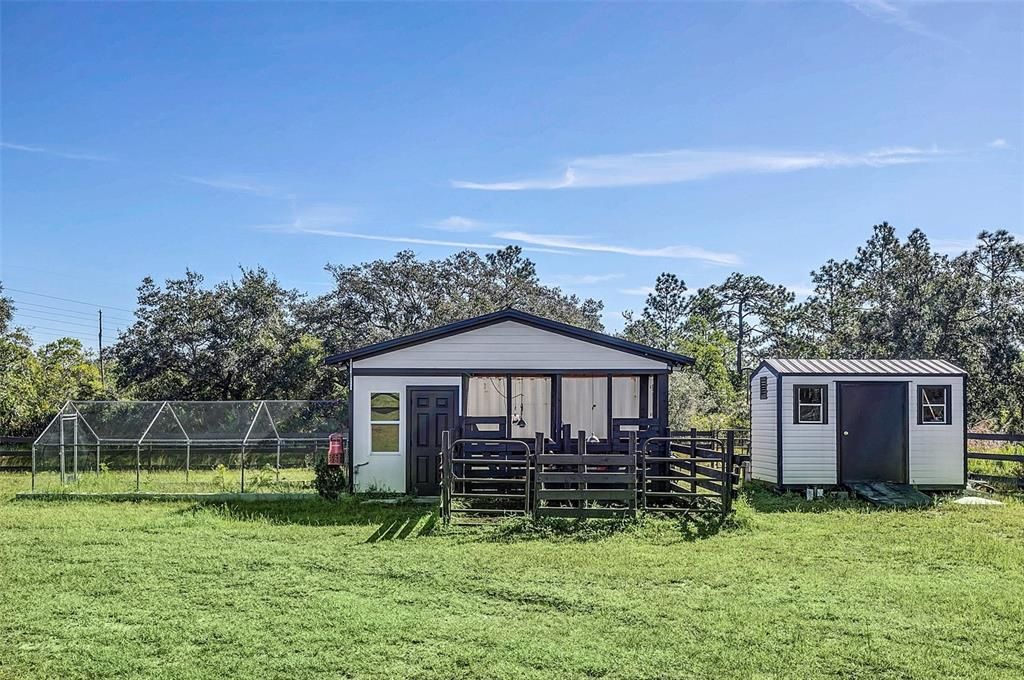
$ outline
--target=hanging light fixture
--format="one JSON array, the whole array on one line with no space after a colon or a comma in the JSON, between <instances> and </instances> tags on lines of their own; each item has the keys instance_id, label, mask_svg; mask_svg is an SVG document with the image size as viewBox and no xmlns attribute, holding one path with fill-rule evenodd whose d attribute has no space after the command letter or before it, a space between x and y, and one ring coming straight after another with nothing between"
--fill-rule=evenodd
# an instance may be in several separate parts
<instances>
[{"instance_id":1,"label":"hanging light fixture","mask_svg":"<svg viewBox=\"0 0 1024 680\"><path fill-rule=\"evenodd\" d=\"M587 440L588 443L597 443L601 440L597 436L594 427L594 415L597 405L595 399L595 393L594 378L591 378L591 399L592 403L591 418L591 433Z\"/></svg>"},{"instance_id":2,"label":"hanging light fixture","mask_svg":"<svg viewBox=\"0 0 1024 680\"><path fill-rule=\"evenodd\" d=\"M518 418L515 424L520 428L524 428L528 425L524 418L525 400L525 386L523 378L519 378L520 384L520 410Z\"/></svg>"}]
</instances>

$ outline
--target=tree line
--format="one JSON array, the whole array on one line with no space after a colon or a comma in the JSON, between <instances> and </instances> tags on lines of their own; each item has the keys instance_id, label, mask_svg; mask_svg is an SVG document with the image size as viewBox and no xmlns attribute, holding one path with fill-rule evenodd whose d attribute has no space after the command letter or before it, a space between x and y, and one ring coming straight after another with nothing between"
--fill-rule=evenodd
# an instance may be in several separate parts
<instances>
[{"instance_id":1,"label":"tree line","mask_svg":"<svg viewBox=\"0 0 1024 680\"><path fill-rule=\"evenodd\" d=\"M0 293L0 434L36 434L65 399L320 399L345 397L344 373L322 363L328 354L388 339L510 306L592 330L601 330L602 301L579 297L543 283L522 249L512 246L484 256L465 250L443 259L420 260L411 251L356 265L327 264L335 286L324 295L312 296L284 287L264 268L242 269L238 278L210 285L195 271L159 284L147 277L139 287L134 320L105 355L107 380L101 384L96 359L76 339L66 338L35 348L25 330L12 326L13 302ZM827 358L943 358L970 372L970 421L985 421L994 429L1024 430L1024 245L1006 231L980 232L975 248L953 257L935 251L919 229L900 240L890 224L875 225L870 237L849 260L830 260L811 274L814 292L799 302L793 291L758 276L732 273L719 284L690 291L683 278L670 271L660 274L641 311L626 314L622 337L695 357L695 369L674 374L669 390L673 426L726 427L747 424L747 383L751 369L764 357Z\"/></svg>"}]
</instances>

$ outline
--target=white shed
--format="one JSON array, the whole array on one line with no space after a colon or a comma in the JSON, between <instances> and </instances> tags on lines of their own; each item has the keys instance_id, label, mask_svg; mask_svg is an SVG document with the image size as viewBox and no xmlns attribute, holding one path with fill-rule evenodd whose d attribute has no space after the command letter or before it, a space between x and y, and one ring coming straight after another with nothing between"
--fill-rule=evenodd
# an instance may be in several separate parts
<instances>
[{"instance_id":1,"label":"white shed","mask_svg":"<svg viewBox=\"0 0 1024 680\"><path fill-rule=\"evenodd\" d=\"M966 483L966 372L944 360L868 360L772 359L761 362L751 376L751 470L753 478L770 482L781 488L827 486L865 482L896 482L931 489L963 487Z\"/></svg>"},{"instance_id":2,"label":"white shed","mask_svg":"<svg viewBox=\"0 0 1024 680\"><path fill-rule=\"evenodd\" d=\"M430 496L439 493L438 467L441 431L450 430L457 436L521 440L533 449L537 433L547 441L548 450L572 452L581 430L590 440L588 452L617 452L627 445L621 434L632 429L650 436L668 434L668 375L674 369L694 363L691 358L514 310L508 309L327 357L327 363L347 365L350 382L350 478L356 491L385 490Z\"/></svg>"}]
</instances>

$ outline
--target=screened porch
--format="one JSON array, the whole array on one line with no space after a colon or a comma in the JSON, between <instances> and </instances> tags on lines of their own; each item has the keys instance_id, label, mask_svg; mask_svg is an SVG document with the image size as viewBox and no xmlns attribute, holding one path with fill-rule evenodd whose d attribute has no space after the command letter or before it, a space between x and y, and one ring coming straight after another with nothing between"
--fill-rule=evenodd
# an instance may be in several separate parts
<instances>
[{"instance_id":1,"label":"screened porch","mask_svg":"<svg viewBox=\"0 0 1024 680\"><path fill-rule=\"evenodd\" d=\"M506 373L464 375L462 389L462 426L460 436L464 438L522 440L533 449L537 434L543 434L546 451L572 451L582 432L590 452L615 452L628 450L628 432L635 431L640 439L667 434L668 373L522 375Z\"/></svg>"}]
</instances>

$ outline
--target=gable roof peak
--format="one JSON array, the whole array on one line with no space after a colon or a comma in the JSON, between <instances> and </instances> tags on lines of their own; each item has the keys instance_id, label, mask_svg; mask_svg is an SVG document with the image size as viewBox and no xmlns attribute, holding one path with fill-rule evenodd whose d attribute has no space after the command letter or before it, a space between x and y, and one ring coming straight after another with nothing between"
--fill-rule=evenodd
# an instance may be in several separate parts
<instances>
[{"instance_id":1,"label":"gable roof peak","mask_svg":"<svg viewBox=\"0 0 1024 680\"><path fill-rule=\"evenodd\" d=\"M687 356L650 347L602 333L578 327L508 307L500 310L455 322L431 329L328 356L324 363L335 364L354 359L360 359L397 350L402 348L506 321L518 322L538 329L563 335L587 342L665 362L670 365L683 366L692 365L695 361Z\"/></svg>"}]
</instances>

